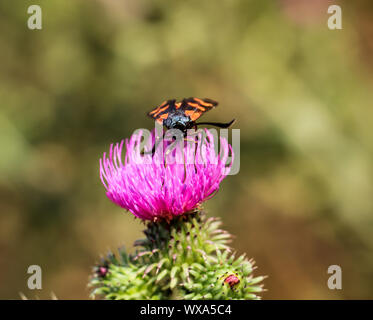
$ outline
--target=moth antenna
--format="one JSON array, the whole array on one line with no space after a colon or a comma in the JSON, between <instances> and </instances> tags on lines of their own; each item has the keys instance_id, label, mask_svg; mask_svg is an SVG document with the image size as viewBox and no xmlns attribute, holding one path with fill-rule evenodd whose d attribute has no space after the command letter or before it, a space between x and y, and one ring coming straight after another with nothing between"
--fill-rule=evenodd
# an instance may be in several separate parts
<instances>
[{"instance_id":1,"label":"moth antenna","mask_svg":"<svg viewBox=\"0 0 373 320\"><path fill-rule=\"evenodd\" d=\"M215 126L221 128L229 128L236 120L237 119L233 119L233 120L227 123L223 123L209 122L204 122L196 123L196 125L210 125Z\"/></svg>"}]
</instances>

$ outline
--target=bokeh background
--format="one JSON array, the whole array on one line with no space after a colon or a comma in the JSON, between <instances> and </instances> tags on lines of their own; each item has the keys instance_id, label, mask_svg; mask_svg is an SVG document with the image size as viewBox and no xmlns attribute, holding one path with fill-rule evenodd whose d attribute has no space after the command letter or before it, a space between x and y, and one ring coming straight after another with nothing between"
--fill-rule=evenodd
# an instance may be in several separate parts
<instances>
[{"instance_id":1,"label":"bokeh background","mask_svg":"<svg viewBox=\"0 0 373 320\"><path fill-rule=\"evenodd\" d=\"M92 267L103 253L124 245L130 249L134 240L142 236L143 225L129 214L109 201L99 179L98 159L110 144L128 136L139 127L151 128L155 125L144 114L166 98L209 97L219 101L220 106L203 117L207 121L227 121L234 117L238 119L235 128L241 129L241 169L238 175L227 177L216 197L206 203L207 213L223 217L226 229L236 235L233 246L258 262L257 274L267 274L265 299L373 299L373 171L373 108L373 3L369 1L284 0L158 1L134 0L64 0L0 1L0 299L19 299L19 291L30 297L49 298L52 291L61 299L88 299L89 291L86 286ZM33 264L41 265L43 272L43 290L27 290L27 267ZM333 264L341 265L343 273L343 289L331 291L327 286L327 267ZM27 7L32 4L40 4L43 15L43 30L27 29ZM343 30L329 30L327 9L333 3L342 7Z\"/></svg>"}]
</instances>

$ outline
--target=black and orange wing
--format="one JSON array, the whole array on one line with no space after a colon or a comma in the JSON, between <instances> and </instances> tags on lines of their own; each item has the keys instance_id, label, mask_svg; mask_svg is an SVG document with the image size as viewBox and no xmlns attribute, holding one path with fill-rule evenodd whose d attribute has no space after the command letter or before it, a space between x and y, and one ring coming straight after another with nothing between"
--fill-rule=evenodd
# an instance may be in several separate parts
<instances>
[{"instance_id":1,"label":"black and orange wing","mask_svg":"<svg viewBox=\"0 0 373 320\"><path fill-rule=\"evenodd\" d=\"M173 110L173 109L175 105L175 100L166 100L157 107L148 113L147 115L158 122L158 123L163 124L163 121L168 118L169 115L171 110Z\"/></svg>"},{"instance_id":2,"label":"black and orange wing","mask_svg":"<svg viewBox=\"0 0 373 320\"><path fill-rule=\"evenodd\" d=\"M185 116L189 116L192 121L196 121L199 118L206 112L214 108L219 104L215 101L211 99L206 99L208 98L203 99L191 97L192 98L184 99L184 100L182 105L184 109Z\"/></svg>"}]
</instances>

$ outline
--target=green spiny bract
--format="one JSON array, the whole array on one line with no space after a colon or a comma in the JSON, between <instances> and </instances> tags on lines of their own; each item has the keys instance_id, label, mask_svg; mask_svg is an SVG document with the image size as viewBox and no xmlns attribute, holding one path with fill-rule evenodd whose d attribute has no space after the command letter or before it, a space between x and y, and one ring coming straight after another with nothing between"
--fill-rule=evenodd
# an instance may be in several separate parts
<instances>
[{"instance_id":1,"label":"green spiny bract","mask_svg":"<svg viewBox=\"0 0 373 320\"><path fill-rule=\"evenodd\" d=\"M204 299L211 299L215 300L222 299L228 300L233 299L255 300L260 298L257 294L263 291L263 286L258 284L265 278L261 276L253 278L252 274L254 261L246 261L244 254L235 260L235 256L226 250L224 253L218 252L218 263L204 266L200 266L198 271L194 270L189 271L193 277L193 283L185 282L182 284L183 288L182 293L183 299L199 300Z\"/></svg>"},{"instance_id":2,"label":"green spiny bract","mask_svg":"<svg viewBox=\"0 0 373 320\"><path fill-rule=\"evenodd\" d=\"M123 250L119 251L120 256L118 260L112 253L95 271L95 275L90 282L95 288L92 293L93 296L99 296L109 299L258 299L257 293L264 291L258 283L262 281L263 277L252 278L253 263L242 256L236 260L228 245L231 240L231 235L220 228L221 224L220 218L207 218L203 212L196 211L176 218L169 222L165 221L149 222L144 233L147 238L136 241L134 245L138 248L133 255L129 255Z\"/></svg>"},{"instance_id":3,"label":"green spiny bract","mask_svg":"<svg viewBox=\"0 0 373 320\"><path fill-rule=\"evenodd\" d=\"M144 276L144 271L146 266L137 265L130 262L130 258L123 247L119 251L120 258L118 260L111 252L106 259L103 259L100 265L94 268L94 276L91 278L90 285L94 287L91 296L94 297L104 297L105 299L116 300L158 300L166 298L160 288L154 283L155 281L154 277Z\"/></svg>"}]
</instances>

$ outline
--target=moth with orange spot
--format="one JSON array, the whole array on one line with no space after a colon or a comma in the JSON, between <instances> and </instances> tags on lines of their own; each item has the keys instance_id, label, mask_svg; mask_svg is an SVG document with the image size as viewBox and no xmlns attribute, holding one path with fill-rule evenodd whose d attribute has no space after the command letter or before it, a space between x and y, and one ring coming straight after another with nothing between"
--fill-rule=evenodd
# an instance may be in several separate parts
<instances>
[{"instance_id":1,"label":"moth with orange spot","mask_svg":"<svg viewBox=\"0 0 373 320\"><path fill-rule=\"evenodd\" d=\"M234 123L235 119L227 123L205 122L196 123L197 120L206 112L214 108L218 105L218 102L208 98L202 99L193 97L189 97L177 102L175 99L165 101L160 105L148 113L148 115L160 124L164 126L168 129L179 129L186 135L188 129L197 128L198 125L210 125L222 128L228 128Z\"/></svg>"}]
</instances>

